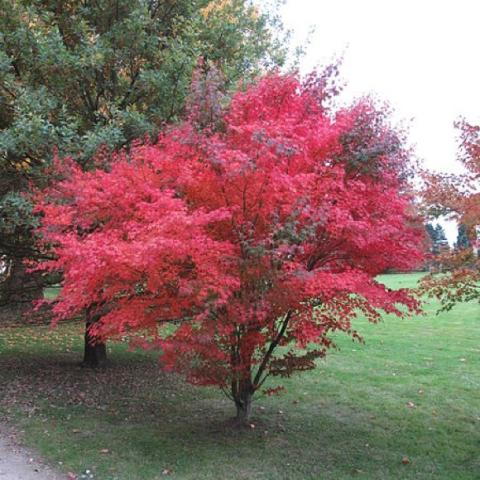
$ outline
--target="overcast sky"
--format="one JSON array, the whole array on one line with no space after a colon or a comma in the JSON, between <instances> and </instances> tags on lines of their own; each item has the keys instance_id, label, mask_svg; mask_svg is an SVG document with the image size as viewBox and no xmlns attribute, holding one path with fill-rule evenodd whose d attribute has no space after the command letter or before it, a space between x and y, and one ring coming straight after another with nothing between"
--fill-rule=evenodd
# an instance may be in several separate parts
<instances>
[{"instance_id":1,"label":"overcast sky","mask_svg":"<svg viewBox=\"0 0 480 480\"><path fill-rule=\"evenodd\" d=\"M303 44L310 26L316 28L301 64L302 71L309 71L318 64L324 64L339 56L344 56L342 75L347 83L345 97L349 98L365 94L373 94L390 103L397 113L397 117L406 121L410 128L411 142L415 145L417 154L428 167L446 171L458 169L455 160L457 144L453 122L462 115L472 122L480 123L480 68L479 41L480 1L474 0L287 0L282 12L285 25L293 31L293 42ZM455 234L450 230L449 237Z\"/></svg>"}]
</instances>

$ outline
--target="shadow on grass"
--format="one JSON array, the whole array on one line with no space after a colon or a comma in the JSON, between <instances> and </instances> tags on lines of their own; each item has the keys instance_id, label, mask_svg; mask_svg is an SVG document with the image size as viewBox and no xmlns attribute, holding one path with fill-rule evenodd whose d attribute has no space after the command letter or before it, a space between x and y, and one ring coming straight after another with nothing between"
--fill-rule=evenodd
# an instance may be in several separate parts
<instances>
[{"instance_id":1,"label":"shadow on grass","mask_svg":"<svg viewBox=\"0 0 480 480\"><path fill-rule=\"evenodd\" d=\"M322 410L302 405L294 416L278 411L278 401L257 401L251 429L233 429L229 421L234 412L233 404L216 390L192 388L176 376L162 374L154 357L115 355L107 369L91 370L80 367L75 354L38 355L22 353L22 355L4 355L0 357L0 376L5 382L0 394L0 407L6 417L20 425L42 453L78 473L94 466L99 478L154 479L162 471L178 478L318 478L321 472L323 478L341 462L347 467L345 474L356 471L345 458L352 458L352 452L338 451L331 446L365 434L361 425L336 423L329 415L322 416ZM308 428L311 415L315 416L315 428Z\"/></svg>"}]
</instances>

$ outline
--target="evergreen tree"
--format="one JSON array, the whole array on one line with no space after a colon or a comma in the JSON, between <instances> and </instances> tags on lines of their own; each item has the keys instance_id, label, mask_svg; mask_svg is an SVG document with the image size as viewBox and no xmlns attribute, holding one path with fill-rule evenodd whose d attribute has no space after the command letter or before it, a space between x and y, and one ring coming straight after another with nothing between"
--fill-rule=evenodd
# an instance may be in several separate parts
<instances>
[{"instance_id":1,"label":"evergreen tree","mask_svg":"<svg viewBox=\"0 0 480 480\"><path fill-rule=\"evenodd\" d=\"M436 239L436 232L435 228L431 223L427 223L425 226L425 228L431 243L431 250L433 254L433 246L435 245Z\"/></svg>"},{"instance_id":2,"label":"evergreen tree","mask_svg":"<svg viewBox=\"0 0 480 480\"><path fill-rule=\"evenodd\" d=\"M471 248L471 244L468 237L467 232L467 228L464 224L460 224L458 229L457 238L455 244L455 249L460 250L464 249Z\"/></svg>"},{"instance_id":3,"label":"evergreen tree","mask_svg":"<svg viewBox=\"0 0 480 480\"><path fill-rule=\"evenodd\" d=\"M438 223L435 227L430 223L426 223L426 230L431 242L431 246L430 250L434 257L446 249L448 249L448 243L445 232L442 226Z\"/></svg>"}]
</instances>

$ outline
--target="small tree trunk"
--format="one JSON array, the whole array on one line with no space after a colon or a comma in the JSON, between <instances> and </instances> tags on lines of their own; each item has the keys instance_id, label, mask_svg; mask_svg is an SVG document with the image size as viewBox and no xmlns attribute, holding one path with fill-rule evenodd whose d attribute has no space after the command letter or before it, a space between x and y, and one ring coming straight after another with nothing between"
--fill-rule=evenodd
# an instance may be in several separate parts
<instances>
[{"instance_id":1,"label":"small tree trunk","mask_svg":"<svg viewBox=\"0 0 480 480\"><path fill-rule=\"evenodd\" d=\"M251 383L250 372L243 379L232 384L232 394L236 407L236 411L235 424L240 427L248 425L252 410L252 400L255 389Z\"/></svg>"},{"instance_id":2,"label":"small tree trunk","mask_svg":"<svg viewBox=\"0 0 480 480\"><path fill-rule=\"evenodd\" d=\"M90 333L90 327L96 323L101 318L101 314L97 312L92 314L92 310L96 307L92 306L87 309L86 316L85 338L83 366L93 368L105 366L107 361L106 346L105 342Z\"/></svg>"},{"instance_id":3,"label":"small tree trunk","mask_svg":"<svg viewBox=\"0 0 480 480\"><path fill-rule=\"evenodd\" d=\"M235 422L240 426L247 425L250 419L252 408L252 400L253 394L249 392L241 395L241 399L235 400L236 408L236 415Z\"/></svg>"}]
</instances>

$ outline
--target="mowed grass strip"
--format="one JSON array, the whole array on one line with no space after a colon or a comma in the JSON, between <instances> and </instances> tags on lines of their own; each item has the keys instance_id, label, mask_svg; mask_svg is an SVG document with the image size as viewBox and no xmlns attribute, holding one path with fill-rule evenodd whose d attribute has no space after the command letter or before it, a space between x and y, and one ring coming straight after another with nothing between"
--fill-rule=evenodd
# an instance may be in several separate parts
<instances>
[{"instance_id":1,"label":"mowed grass strip","mask_svg":"<svg viewBox=\"0 0 480 480\"><path fill-rule=\"evenodd\" d=\"M426 306L426 315L406 320L389 317L376 326L359 320L356 326L365 339L365 344L354 343L344 336L336 338L339 347L313 371L283 381L287 392L277 397L259 397L255 403L251 429L238 431L226 427L226 420L234 414L233 406L217 390L190 387L177 377L161 374L155 353L129 352L124 344L110 344L111 367L103 371L88 371L77 366L82 353L82 325L73 323L60 326L54 330L44 327L0 329L0 413L25 432L25 441L64 470L80 475L89 469L96 479L285 479L480 479L480 306L474 303L458 305L453 311L436 315L438 304L430 301ZM392 288L415 286L419 274L383 276L382 280Z\"/></svg>"}]
</instances>

